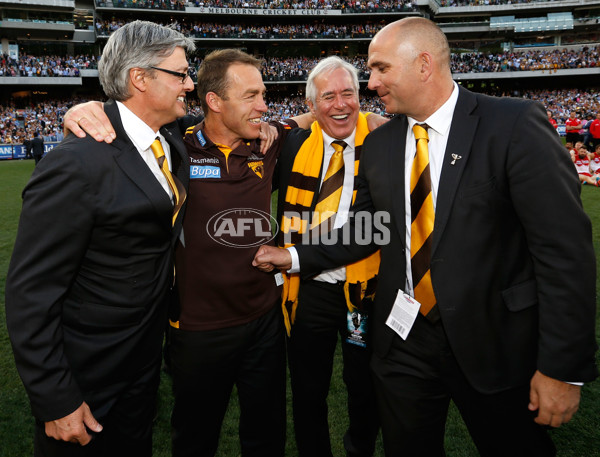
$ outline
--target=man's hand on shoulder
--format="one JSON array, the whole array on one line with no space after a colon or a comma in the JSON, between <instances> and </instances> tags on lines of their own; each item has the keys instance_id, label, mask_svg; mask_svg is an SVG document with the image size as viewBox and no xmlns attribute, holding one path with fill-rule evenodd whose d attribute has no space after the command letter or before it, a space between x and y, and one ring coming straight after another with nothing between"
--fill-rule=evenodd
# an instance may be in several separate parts
<instances>
[{"instance_id":1,"label":"man's hand on shoulder","mask_svg":"<svg viewBox=\"0 0 600 457\"><path fill-rule=\"evenodd\" d=\"M266 122L261 122L261 126L259 138L260 140L260 151L264 156L266 153L273 144L278 137L278 133L277 129L273 126Z\"/></svg>"},{"instance_id":2,"label":"man's hand on shoulder","mask_svg":"<svg viewBox=\"0 0 600 457\"><path fill-rule=\"evenodd\" d=\"M116 138L115 132L110 122L103 109L103 103L95 101L91 101L86 103L76 105L69 109L65 115L64 120L64 135L67 136L69 132L80 138L86 137L86 133L93 137L96 141L110 143Z\"/></svg>"},{"instance_id":3,"label":"man's hand on shoulder","mask_svg":"<svg viewBox=\"0 0 600 457\"><path fill-rule=\"evenodd\" d=\"M263 245L258 250L252 263L253 266L264 272L271 272L275 267L283 270L289 270L292 266L292 259L288 250L271 246Z\"/></svg>"},{"instance_id":4,"label":"man's hand on shoulder","mask_svg":"<svg viewBox=\"0 0 600 457\"><path fill-rule=\"evenodd\" d=\"M46 435L57 440L75 443L85 446L90 442L92 438L87 431L86 426L92 431L97 433L102 431L102 426L96 420L92 414L88 405L84 401L74 412L62 418L45 423L45 431Z\"/></svg>"},{"instance_id":5,"label":"man's hand on shoulder","mask_svg":"<svg viewBox=\"0 0 600 457\"><path fill-rule=\"evenodd\" d=\"M531 380L530 387L530 397L529 410L538 412L535 422L541 425L549 425L553 427L558 427L562 424L569 422L579 407L581 387L548 377L537 370Z\"/></svg>"}]
</instances>

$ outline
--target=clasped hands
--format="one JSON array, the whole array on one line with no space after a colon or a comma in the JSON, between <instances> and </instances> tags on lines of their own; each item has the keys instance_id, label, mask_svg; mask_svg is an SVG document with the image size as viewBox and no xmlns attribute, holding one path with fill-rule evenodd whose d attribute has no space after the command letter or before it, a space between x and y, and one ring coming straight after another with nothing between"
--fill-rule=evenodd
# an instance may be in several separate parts
<instances>
[{"instance_id":1,"label":"clasped hands","mask_svg":"<svg viewBox=\"0 0 600 457\"><path fill-rule=\"evenodd\" d=\"M289 270L292 266L292 260L290 252L286 249L271 246L263 245L258 250L255 255L252 265L262 271L267 273L272 271L276 268L283 270Z\"/></svg>"}]
</instances>

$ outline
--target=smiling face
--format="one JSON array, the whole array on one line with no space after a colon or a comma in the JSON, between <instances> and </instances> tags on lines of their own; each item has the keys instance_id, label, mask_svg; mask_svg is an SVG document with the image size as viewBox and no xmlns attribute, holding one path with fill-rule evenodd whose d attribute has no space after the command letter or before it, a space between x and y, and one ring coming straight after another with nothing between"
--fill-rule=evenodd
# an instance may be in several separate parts
<instances>
[{"instance_id":1,"label":"smiling face","mask_svg":"<svg viewBox=\"0 0 600 457\"><path fill-rule=\"evenodd\" d=\"M413 112L418 105L420 82L416 59L412 57L414 53L409 42L399 43L390 28L378 34L372 41L369 48L368 66L371 72L368 85L369 89L376 91L384 104L388 113L402 113L416 117Z\"/></svg>"},{"instance_id":2,"label":"smiling face","mask_svg":"<svg viewBox=\"0 0 600 457\"><path fill-rule=\"evenodd\" d=\"M218 110L222 122L228 131L229 135L236 139L255 139L259 137L261 119L262 115L268 111L264 99L266 89L259 70L252 65L242 64L232 64L227 71L227 86L224 96L220 97L214 93L210 93L218 98Z\"/></svg>"},{"instance_id":3,"label":"smiling face","mask_svg":"<svg viewBox=\"0 0 600 457\"><path fill-rule=\"evenodd\" d=\"M186 97L186 93L194 90L194 83L189 77L182 83L180 77L157 70L150 70L151 73L148 79L148 88L147 92L148 100L147 108L150 108L146 122L155 130L187 114ZM182 73L187 73L188 69L188 64L185 52L183 48L177 47L171 55L163 60L156 66L162 68Z\"/></svg>"},{"instance_id":4,"label":"smiling face","mask_svg":"<svg viewBox=\"0 0 600 457\"><path fill-rule=\"evenodd\" d=\"M308 106L323 130L330 136L337 139L344 139L351 135L357 124L359 111L359 101L357 91L353 84L352 76L343 68L338 68L329 72L323 73L315 78L314 83L316 90L316 101L307 100Z\"/></svg>"}]
</instances>

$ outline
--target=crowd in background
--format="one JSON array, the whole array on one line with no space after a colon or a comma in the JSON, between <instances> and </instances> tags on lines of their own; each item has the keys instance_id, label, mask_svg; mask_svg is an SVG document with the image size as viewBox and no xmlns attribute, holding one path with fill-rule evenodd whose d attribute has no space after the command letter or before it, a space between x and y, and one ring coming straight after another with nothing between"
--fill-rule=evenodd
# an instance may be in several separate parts
<instances>
[{"instance_id":1,"label":"crowd in background","mask_svg":"<svg viewBox=\"0 0 600 457\"><path fill-rule=\"evenodd\" d=\"M511 51L500 53L453 53L451 57L451 68L453 73L470 73L524 71L554 72L560 69L593 68L600 66L600 46L585 46L575 49L558 49ZM15 60L3 54L0 58L0 76L80 76L80 69L96 68L99 57L91 55L67 56L68 57L52 56L37 57L26 54ZM308 73L319 59L306 57L278 58L264 58L263 76L266 81L305 81ZM344 58L352 63L359 71L359 78L363 80L368 79L368 71L365 58L358 56ZM191 58L192 78L195 78L195 68L200 64L201 58Z\"/></svg>"},{"instance_id":2,"label":"crowd in background","mask_svg":"<svg viewBox=\"0 0 600 457\"><path fill-rule=\"evenodd\" d=\"M159 0L96 0L97 6L112 6L116 7L173 10L184 11L186 5L196 7L239 8L274 9L332 9L353 12L407 11L415 10L414 0L285 0Z\"/></svg>"},{"instance_id":3,"label":"crowd in background","mask_svg":"<svg viewBox=\"0 0 600 457\"><path fill-rule=\"evenodd\" d=\"M288 9L333 9L371 12L376 11L405 11L414 9L415 0L276 0L96 0L97 6L110 6L128 8L158 9L184 11L186 6L199 7L247 8ZM562 0L439 0L441 7L478 6L501 5L528 3L542 3Z\"/></svg>"},{"instance_id":4,"label":"crowd in background","mask_svg":"<svg viewBox=\"0 0 600 457\"><path fill-rule=\"evenodd\" d=\"M477 6L500 5L512 4L531 3L536 3L558 1L563 1L561 0L439 0L442 7L467 6Z\"/></svg>"},{"instance_id":5,"label":"crowd in background","mask_svg":"<svg viewBox=\"0 0 600 457\"><path fill-rule=\"evenodd\" d=\"M188 1L186 0L96 0L96 5L100 7L107 6L140 8L184 11Z\"/></svg>"},{"instance_id":6,"label":"crowd in background","mask_svg":"<svg viewBox=\"0 0 600 457\"><path fill-rule=\"evenodd\" d=\"M81 98L65 100L51 100L33 105L25 109L18 110L13 106L0 106L0 144L21 144L25 139L33 137L33 132L38 131L43 136L45 141L60 141L62 137L62 120L65 113L73 105L86 100ZM493 95L520 97L540 101L551 113L553 118L560 124L564 124L573 110L584 123L595 118L600 111L600 93L593 91L581 91L577 89L562 89L560 90L539 90L519 92L497 92ZM265 118L276 120L286 119L308 111L304 98L300 96L279 96L275 94L268 94L266 101L269 110ZM378 97L361 96L361 110L385 115L385 108ZM199 101L190 97L188 101L188 112L198 115L202 113ZM97 100L102 97L98 94ZM22 116L23 120L17 119Z\"/></svg>"},{"instance_id":7,"label":"crowd in background","mask_svg":"<svg viewBox=\"0 0 600 457\"><path fill-rule=\"evenodd\" d=\"M483 53L479 52L453 53L451 57L451 67L453 73L471 73L517 71L555 71L561 69L590 68L600 66L600 46L583 46L576 49L555 48L551 49L531 49L520 51L516 50L499 53Z\"/></svg>"},{"instance_id":8,"label":"crowd in background","mask_svg":"<svg viewBox=\"0 0 600 457\"><path fill-rule=\"evenodd\" d=\"M237 23L218 23L198 21L188 21L184 22L175 22L176 29L185 35L195 38L225 38L284 39L317 38L327 39L332 38L372 38L383 25L367 23L361 24L344 24L340 25L326 24L319 22L291 24L274 24L252 25ZM96 20L96 30L98 35L105 36L113 32L125 24L126 20L114 18L110 20ZM166 22L160 25L167 25Z\"/></svg>"},{"instance_id":9,"label":"crowd in background","mask_svg":"<svg viewBox=\"0 0 600 457\"><path fill-rule=\"evenodd\" d=\"M16 109L14 105L6 106L0 105L0 144L22 144L24 140L33 138L35 132L39 132L45 142L60 141L63 139L63 119L64 115L69 108L75 104L82 102L87 100L79 98L64 100L49 100L45 102L34 104L22 109Z\"/></svg>"},{"instance_id":10,"label":"crowd in background","mask_svg":"<svg viewBox=\"0 0 600 457\"><path fill-rule=\"evenodd\" d=\"M69 77L80 76L80 70L97 68L97 57L92 55L62 56L43 56L21 55L16 59L4 54L0 54L0 76L6 76L15 77L19 76L32 77Z\"/></svg>"},{"instance_id":11,"label":"crowd in background","mask_svg":"<svg viewBox=\"0 0 600 457\"><path fill-rule=\"evenodd\" d=\"M523 93L523 97L541 102L552 114L558 123L562 124L569 118L569 114L574 111L579 119L586 121L595 118L596 114L600 112L600 93L596 91L583 91L576 89L546 90L542 89ZM509 95L518 96L518 94L504 94Z\"/></svg>"}]
</instances>

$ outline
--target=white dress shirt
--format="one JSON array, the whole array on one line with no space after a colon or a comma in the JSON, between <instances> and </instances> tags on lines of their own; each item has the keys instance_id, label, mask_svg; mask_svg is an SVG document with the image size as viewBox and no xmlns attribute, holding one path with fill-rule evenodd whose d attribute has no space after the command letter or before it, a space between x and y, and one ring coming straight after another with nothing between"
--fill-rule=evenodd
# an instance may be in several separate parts
<instances>
[{"instance_id":1,"label":"white dress shirt","mask_svg":"<svg viewBox=\"0 0 600 457\"><path fill-rule=\"evenodd\" d=\"M169 145L165 139L159 132L155 132L143 121L121 102L117 101L116 103L120 113L121 119L125 132L140 154L142 158L172 200L173 194L166 178L162 172L154 155L150 147L156 138L159 137L165 154L169 169L172 170L172 165Z\"/></svg>"},{"instance_id":2,"label":"white dress shirt","mask_svg":"<svg viewBox=\"0 0 600 457\"><path fill-rule=\"evenodd\" d=\"M343 151L344 165L344 179L342 191L337 213L333 228L335 229L343 226L348 218L348 213L352 203L352 197L354 188L355 150L355 129L350 136L343 140L347 145ZM331 143L337 140L323 132L323 141L324 149L323 164L319 189L321 188L330 160L335 150ZM335 283L339 281L345 281L346 277L346 271L345 266L325 271L312 279L330 283ZM291 247L289 249L292 259L292 268L287 272L292 273L299 272L299 259L295 248Z\"/></svg>"}]
</instances>

